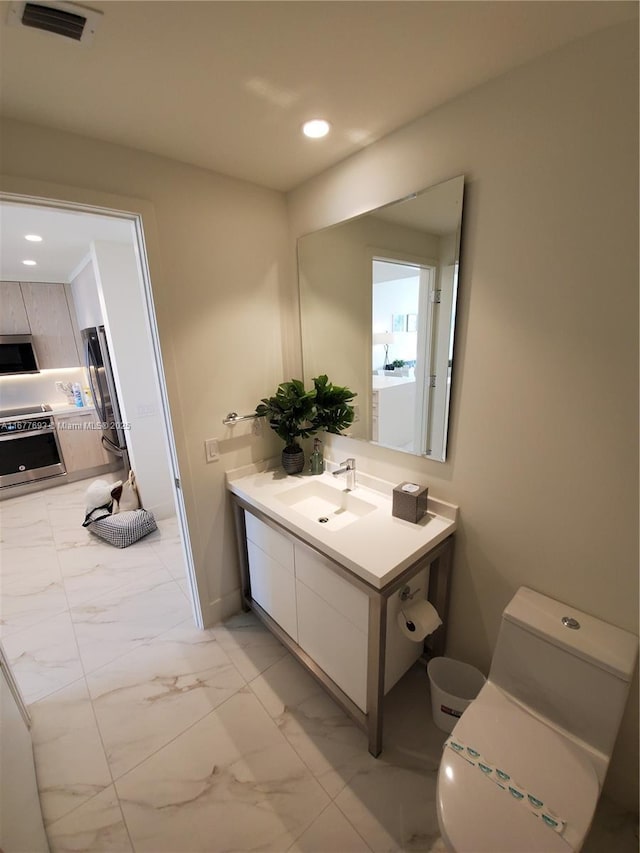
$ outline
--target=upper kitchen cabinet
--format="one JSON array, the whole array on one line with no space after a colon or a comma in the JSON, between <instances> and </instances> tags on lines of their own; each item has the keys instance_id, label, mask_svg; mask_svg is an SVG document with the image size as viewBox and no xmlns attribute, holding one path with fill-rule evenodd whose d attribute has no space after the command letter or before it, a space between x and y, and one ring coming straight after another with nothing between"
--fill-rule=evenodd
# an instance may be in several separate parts
<instances>
[{"instance_id":1,"label":"upper kitchen cabinet","mask_svg":"<svg viewBox=\"0 0 640 853\"><path fill-rule=\"evenodd\" d=\"M76 334L64 284L21 283L20 287L39 363L41 369L72 367L77 367L81 365L76 339Z\"/></svg>"},{"instance_id":2,"label":"upper kitchen cabinet","mask_svg":"<svg viewBox=\"0 0 640 853\"><path fill-rule=\"evenodd\" d=\"M16 282L9 282L1 281L0 286L0 335L15 335L30 334L30 327L20 285Z\"/></svg>"}]
</instances>

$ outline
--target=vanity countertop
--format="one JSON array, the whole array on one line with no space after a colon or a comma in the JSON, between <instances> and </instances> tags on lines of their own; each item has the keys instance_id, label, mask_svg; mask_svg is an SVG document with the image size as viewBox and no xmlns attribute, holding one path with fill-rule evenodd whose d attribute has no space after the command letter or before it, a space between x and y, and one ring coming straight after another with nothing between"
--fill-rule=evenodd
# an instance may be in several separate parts
<instances>
[{"instance_id":1,"label":"vanity countertop","mask_svg":"<svg viewBox=\"0 0 640 853\"><path fill-rule=\"evenodd\" d=\"M410 384L415 384L415 377L401 376L396 377L387 375L374 375L372 378L372 386L373 390L382 390L387 388Z\"/></svg>"},{"instance_id":2,"label":"vanity countertop","mask_svg":"<svg viewBox=\"0 0 640 853\"><path fill-rule=\"evenodd\" d=\"M367 504L367 512L348 525L334 529L302 514L287 503L296 488L317 483L321 489L344 493L344 479L333 477L331 473L313 476L307 473L292 476L270 463L261 463L226 472L227 488L250 506L263 513L306 542L345 567L376 589L382 588L455 531L457 526L458 506L429 497L427 512L420 522L413 523L392 516L392 492L395 485L357 472L357 488L346 494Z\"/></svg>"}]
</instances>

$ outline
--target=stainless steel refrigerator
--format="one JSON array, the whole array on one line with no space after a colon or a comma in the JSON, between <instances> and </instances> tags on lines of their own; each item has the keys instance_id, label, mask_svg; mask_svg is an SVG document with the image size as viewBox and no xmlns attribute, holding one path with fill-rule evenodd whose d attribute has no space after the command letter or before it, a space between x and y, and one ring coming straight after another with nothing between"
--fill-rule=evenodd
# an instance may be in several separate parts
<instances>
[{"instance_id":1,"label":"stainless steel refrigerator","mask_svg":"<svg viewBox=\"0 0 640 853\"><path fill-rule=\"evenodd\" d=\"M123 468L128 472L130 464L125 434L122 424L122 419L119 406L104 326L83 329L82 334L85 364L88 370L90 386L97 413L103 425L101 442L107 452L122 459Z\"/></svg>"}]
</instances>

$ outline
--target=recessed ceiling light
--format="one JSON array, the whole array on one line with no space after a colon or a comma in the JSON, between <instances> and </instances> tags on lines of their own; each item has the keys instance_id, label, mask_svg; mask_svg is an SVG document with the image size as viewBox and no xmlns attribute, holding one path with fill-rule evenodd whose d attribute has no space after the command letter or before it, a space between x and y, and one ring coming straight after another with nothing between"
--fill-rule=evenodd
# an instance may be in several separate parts
<instances>
[{"instance_id":1,"label":"recessed ceiling light","mask_svg":"<svg viewBox=\"0 0 640 853\"><path fill-rule=\"evenodd\" d=\"M41 242L43 238L41 236L34 234L28 234L24 236L26 240L32 242Z\"/></svg>"},{"instance_id":2,"label":"recessed ceiling light","mask_svg":"<svg viewBox=\"0 0 640 853\"><path fill-rule=\"evenodd\" d=\"M315 119L306 122L302 128L304 134L310 138L320 138L325 136L329 133L330 125L326 120L320 119Z\"/></svg>"},{"instance_id":3,"label":"recessed ceiling light","mask_svg":"<svg viewBox=\"0 0 640 853\"><path fill-rule=\"evenodd\" d=\"M23 260L22 263L27 266L33 266L37 265L37 262L33 260Z\"/></svg>"}]
</instances>

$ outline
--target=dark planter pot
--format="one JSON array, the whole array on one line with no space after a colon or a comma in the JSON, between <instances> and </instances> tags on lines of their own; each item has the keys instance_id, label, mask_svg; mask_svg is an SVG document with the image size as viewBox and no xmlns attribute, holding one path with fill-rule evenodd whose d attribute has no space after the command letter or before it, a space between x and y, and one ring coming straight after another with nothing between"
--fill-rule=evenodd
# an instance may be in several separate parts
<instances>
[{"instance_id":1,"label":"dark planter pot","mask_svg":"<svg viewBox=\"0 0 640 853\"><path fill-rule=\"evenodd\" d=\"M304 450L298 445L290 445L283 449L281 458L284 471L288 474L297 474L302 472L304 468Z\"/></svg>"}]
</instances>

